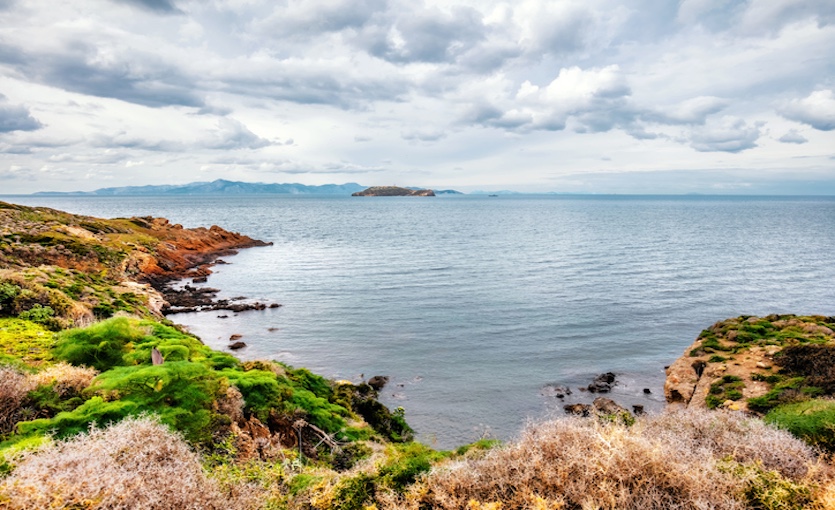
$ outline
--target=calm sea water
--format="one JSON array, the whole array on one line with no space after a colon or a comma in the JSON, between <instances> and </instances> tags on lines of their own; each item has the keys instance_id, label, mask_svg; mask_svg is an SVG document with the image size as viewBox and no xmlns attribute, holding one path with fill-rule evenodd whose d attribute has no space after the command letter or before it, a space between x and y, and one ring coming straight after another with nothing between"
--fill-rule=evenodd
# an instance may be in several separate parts
<instances>
[{"instance_id":1,"label":"calm sea water","mask_svg":"<svg viewBox=\"0 0 835 510\"><path fill-rule=\"evenodd\" d=\"M741 314L797 313L835 315L835 198L486 196L365 198L290 196L249 196L245 197L6 197L10 201L105 217L141 215L163 216L189 227L215 224L275 243L272 247L245 250L217 268L207 285L221 288L224 297L241 296L284 304L283 308L217 318L225 313L177 314L171 319L187 325L211 347L226 348L230 334L242 334L248 345L240 357L277 359L333 377L355 380L380 374L392 377L382 397L389 406L401 406L424 442L447 448L488 435L507 438L518 432L527 420L561 412L562 401L541 394L547 384L564 384L575 388L587 384L598 372L613 371L620 375L615 400L656 409L663 405L663 371L709 324Z\"/></svg>"}]
</instances>

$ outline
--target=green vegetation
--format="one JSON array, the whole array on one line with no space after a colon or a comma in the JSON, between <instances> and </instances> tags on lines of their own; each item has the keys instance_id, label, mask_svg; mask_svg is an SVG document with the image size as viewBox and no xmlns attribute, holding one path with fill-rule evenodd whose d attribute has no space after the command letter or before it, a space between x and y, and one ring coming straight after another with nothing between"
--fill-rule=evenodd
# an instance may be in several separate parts
<instances>
[{"instance_id":1,"label":"green vegetation","mask_svg":"<svg viewBox=\"0 0 835 510\"><path fill-rule=\"evenodd\" d=\"M717 381L710 385L709 393L706 399L706 403L709 409L714 409L720 406L727 400L731 400L735 401L742 398L742 390L744 387L744 383L741 378L731 375L725 375Z\"/></svg>"},{"instance_id":2,"label":"green vegetation","mask_svg":"<svg viewBox=\"0 0 835 510\"><path fill-rule=\"evenodd\" d=\"M835 400L813 399L811 400L779 406L770 411L765 417L766 422L787 430L796 436L815 446L817 446L830 452L835 452Z\"/></svg>"}]
</instances>

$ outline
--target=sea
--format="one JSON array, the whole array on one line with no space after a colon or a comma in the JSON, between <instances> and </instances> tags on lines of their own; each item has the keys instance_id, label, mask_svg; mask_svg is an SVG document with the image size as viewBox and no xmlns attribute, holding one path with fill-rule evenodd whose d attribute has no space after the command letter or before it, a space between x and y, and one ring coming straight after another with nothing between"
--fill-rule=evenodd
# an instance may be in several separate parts
<instances>
[{"instance_id":1,"label":"sea","mask_svg":"<svg viewBox=\"0 0 835 510\"><path fill-rule=\"evenodd\" d=\"M243 359L273 359L338 379L360 382L378 374L390 377L380 399L391 408L402 407L419 440L437 448L450 448L483 438L511 439L536 421L562 416L565 403L588 402L597 396L581 390L600 373L614 372L617 384L608 396L626 407L641 405L647 413L663 410L664 371L710 324L730 317L779 313L835 315L835 197L516 195L464 195L429 197L262 196L152 196L128 197L6 196L2 200L102 217L162 216L188 227L217 225L275 244L243 250L216 267L205 285L221 289L219 296L282 304L281 308L238 313L207 312L170 315L216 349L228 349L230 335L239 334L248 347L234 353ZM558 399L558 385L572 392Z\"/></svg>"}]
</instances>

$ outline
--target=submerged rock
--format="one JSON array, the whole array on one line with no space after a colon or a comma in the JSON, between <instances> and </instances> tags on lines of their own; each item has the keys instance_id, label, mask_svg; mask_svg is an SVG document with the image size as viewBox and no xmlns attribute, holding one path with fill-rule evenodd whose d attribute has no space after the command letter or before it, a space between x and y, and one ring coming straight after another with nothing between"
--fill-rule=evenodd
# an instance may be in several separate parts
<instances>
[{"instance_id":1,"label":"submerged rock","mask_svg":"<svg viewBox=\"0 0 835 510\"><path fill-rule=\"evenodd\" d=\"M369 380L367 384L376 391L379 392L387 384L389 380L389 376L381 376L377 375L379 376L374 376Z\"/></svg>"},{"instance_id":2,"label":"submerged rock","mask_svg":"<svg viewBox=\"0 0 835 510\"><path fill-rule=\"evenodd\" d=\"M598 375L587 388L589 392L605 393L610 391L615 384L616 375L612 372L608 372L603 374Z\"/></svg>"}]
</instances>

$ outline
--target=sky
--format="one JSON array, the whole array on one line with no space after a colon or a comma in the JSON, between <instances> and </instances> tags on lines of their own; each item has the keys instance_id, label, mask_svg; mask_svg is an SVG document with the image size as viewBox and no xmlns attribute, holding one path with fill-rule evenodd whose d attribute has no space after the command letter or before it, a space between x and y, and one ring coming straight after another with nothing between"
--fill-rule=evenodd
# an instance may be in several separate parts
<instances>
[{"instance_id":1,"label":"sky","mask_svg":"<svg viewBox=\"0 0 835 510\"><path fill-rule=\"evenodd\" d=\"M131 185L178 184L219 179L272 183L396 185L439 189L590 193L835 194L835 1L831 0L521 0L517 1L339 0L0 0L0 194L82 190Z\"/></svg>"}]
</instances>

